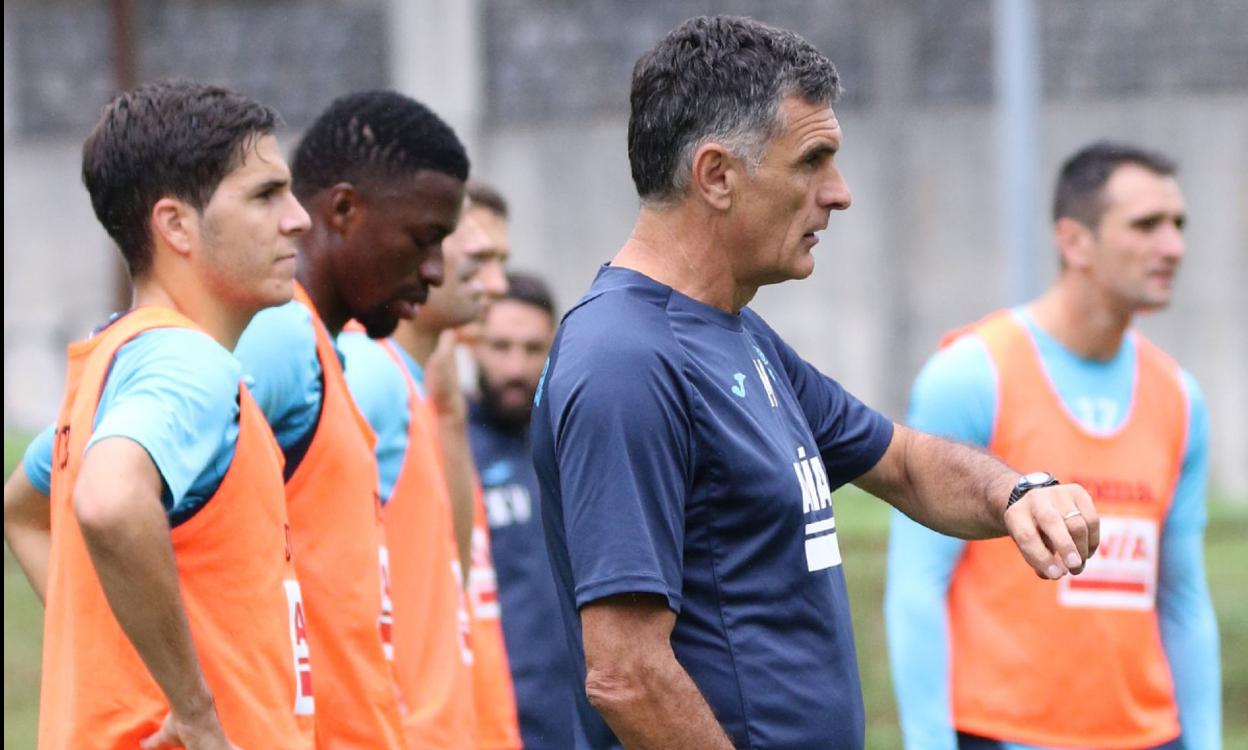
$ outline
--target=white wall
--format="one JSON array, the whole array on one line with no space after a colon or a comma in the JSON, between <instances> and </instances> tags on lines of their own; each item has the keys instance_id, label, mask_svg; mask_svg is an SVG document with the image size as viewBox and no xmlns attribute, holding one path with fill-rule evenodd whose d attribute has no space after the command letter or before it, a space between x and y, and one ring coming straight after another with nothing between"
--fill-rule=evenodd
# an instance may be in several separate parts
<instances>
[{"instance_id":1,"label":"white wall","mask_svg":"<svg viewBox=\"0 0 1248 750\"><path fill-rule=\"evenodd\" d=\"M840 111L846 137L841 163L854 194L853 208L834 217L816 250L818 262L813 278L760 291L755 305L803 355L886 413L902 418L909 382L942 333L1007 303L1003 254L997 250L994 120L987 106L915 106L887 95L872 109ZM1193 372L1204 388L1212 416L1213 483L1240 498L1248 495L1248 209L1248 95L1194 96L1046 104L1042 122L1040 226L1047 226L1047 196L1058 163L1079 145L1103 136L1126 139L1163 150L1177 159L1189 209L1188 252L1172 309L1140 321L1141 328ZM394 0L390 43L394 84L445 114L470 146L475 175L499 186L513 206L514 266L546 274L565 309L586 289L598 265L609 259L630 231L637 207L626 160L625 114L536 126L483 121L479 0L431 0L411 4ZM60 397L64 344L105 319L113 294L114 252L94 220L77 175L79 142L11 140L11 101L5 96L5 424L32 428L48 423ZM1036 272L1048 283L1056 265L1045 257ZM6 85L11 69L6 42Z\"/></svg>"}]
</instances>

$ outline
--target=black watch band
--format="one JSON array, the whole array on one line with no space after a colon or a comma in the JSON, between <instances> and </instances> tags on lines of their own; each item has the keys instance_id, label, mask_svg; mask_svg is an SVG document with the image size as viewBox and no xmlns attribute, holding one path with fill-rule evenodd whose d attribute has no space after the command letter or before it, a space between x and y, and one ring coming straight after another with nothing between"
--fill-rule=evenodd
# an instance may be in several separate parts
<instances>
[{"instance_id":1,"label":"black watch band","mask_svg":"<svg viewBox=\"0 0 1248 750\"><path fill-rule=\"evenodd\" d=\"M1033 472L1020 477L1011 492L1007 501L1006 511L1030 491L1038 488L1052 486L1060 484L1059 480L1048 472Z\"/></svg>"}]
</instances>

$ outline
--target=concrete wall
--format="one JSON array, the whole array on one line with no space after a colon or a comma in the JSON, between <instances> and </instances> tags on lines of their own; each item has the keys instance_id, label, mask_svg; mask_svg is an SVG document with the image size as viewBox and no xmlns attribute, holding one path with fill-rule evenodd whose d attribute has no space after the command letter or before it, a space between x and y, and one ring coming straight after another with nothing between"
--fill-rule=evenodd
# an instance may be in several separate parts
<instances>
[{"instance_id":1,"label":"concrete wall","mask_svg":"<svg viewBox=\"0 0 1248 750\"><path fill-rule=\"evenodd\" d=\"M814 0L633 3L503 0L483 3L486 84L478 174L496 182L514 203L515 264L546 272L566 306L575 300L627 236L636 212L625 148L628 78L637 55L683 17L705 12L746 13L801 32L835 60L847 90L838 111L847 135L841 160L855 198L852 209L834 218L815 251L819 261L812 279L762 290L754 305L809 359L895 418L903 418L910 381L943 332L1008 303L1006 256L999 246L998 153L993 91L991 7L985 0ZM1233 2L1097 2L1050 0L1036 5L1043 91L1035 220L1041 255L1034 262L1038 289L1052 280L1056 269L1047 216L1053 176L1064 157L1090 140L1109 137L1133 141L1165 151L1181 163L1180 180L1189 204L1188 253L1171 310L1139 320L1140 327L1192 371L1205 391L1213 417L1212 468L1214 484L1241 497L1248 494L1248 304L1239 292L1248 282L1248 42L1248 6Z\"/></svg>"},{"instance_id":2,"label":"concrete wall","mask_svg":"<svg viewBox=\"0 0 1248 750\"><path fill-rule=\"evenodd\" d=\"M994 245L999 234L994 220L996 159L993 113L982 106L930 106L904 113L900 144L881 138L883 115L848 109L840 114L847 142L839 157L854 197L853 207L834 217L816 249L817 267L811 278L761 290L753 305L808 359L894 418L904 418L908 385L942 333L1007 304L1004 256ZM1041 173L1052 176L1061 160L1083 142L1113 134L1167 150L1182 164L1181 181L1189 207L1188 251L1171 310L1139 319L1139 327L1197 376L1213 414L1212 466L1216 484L1241 496L1248 488L1248 333L1248 304L1243 291L1248 283L1248 138L1248 99L1214 96L1107 102L1092 110L1077 104L1053 106L1044 113ZM637 210L624 151L625 123L606 119L558 126L510 128L486 138L480 158L483 176L497 184L514 204L513 234L515 266L543 271L556 287L562 307L571 304L626 238ZM1043 284L1054 278L1056 256L1046 256L1037 270ZM893 158L907 154L899 193Z\"/></svg>"},{"instance_id":3,"label":"concrete wall","mask_svg":"<svg viewBox=\"0 0 1248 750\"><path fill-rule=\"evenodd\" d=\"M819 246L814 277L761 291L754 305L810 360L893 417L903 417L908 384L942 332L1007 303L1005 258L999 248L989 5L983 0L775 0L769 3L684 1L614 3L607 0L428 0L418 3L320 0L291 26L302 36L322 33L317 18L353 20L324 45L292 40L277 44L295 59L280 67L282 87L254 71L244 75L225 63L211 69L218 80L239 80L278 105L297 128L338 92L381 80L420 97L445 114L471 147L475 174L499 185L513 205L514 265L547 274L566 308L629 234L637 207L626 160L627 81L635 57L675 22L703 11L748 12L801 31L836 61L849 91L838 109L847 137L841 160L855 197L852 209L834 217ZM1172 310L1140 320L1140 327L1192 371L1204 388L1213 417L1213 478L1217 487L1248 498L1248 302L1248 86L1248 5L1227 0L1049 1L1038 5L1045 95L1037 147L1046 197L1057 165L1074 148L1097 137L1123 138L1158 148L1176 157L1190 212L1189 249ZM90 76L33 68L9 23L33 3L5 5L5 425L33 426L47 422L59 397L63 345L102 320L112 295L114 260L76 179L83 115L72 106L76 82ZM250 22L246 4L173 2L159 34L210 21L224 31ZM260 3L267 19L295 6L290 0ZM1039 281L1051 280L1056 262L1047 255L1036 262ZM268 37L287 39L278 24L263 22ZM1037 225L1045 228L1046 205L1036 205ZM44 113L35 128L22 111ZM325 61L351 58L339 69Z\"/></svg>"}]
</instances>

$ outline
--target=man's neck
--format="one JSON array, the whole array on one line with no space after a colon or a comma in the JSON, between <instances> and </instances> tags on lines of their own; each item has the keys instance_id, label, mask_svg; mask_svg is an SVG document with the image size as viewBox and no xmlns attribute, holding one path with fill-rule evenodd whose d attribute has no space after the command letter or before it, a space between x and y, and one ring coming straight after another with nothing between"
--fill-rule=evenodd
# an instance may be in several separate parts
<instances>
[{"instance_id":1,"label":"man's neck","mask_svg":"<svg viewBox=\"0 0 1248 750\"><path fill-rule=\"evenodd\" d=\"M180 289L174 284L164 284L153 278L145 278L135 283L132 307L155 306L174 310L186 317L225 348L232 351L242 333L254 315L254 310L242 311L230 308L202 293L203 287L197 283L189 285L188 289Z\"/></svg>"},{"instance_id":2,"label":"man's neck","mask_svg":"<svg viewBox=\"0 0 1248 750\"><path fill-rule=\"evenodd\" d=\"M1087 283L1071 275L1065 275L1048 292L1028 305L1028 309L1036 324L1075 354L1086 359L1101 361L1112 359L1120 350L1125 333L1132 320L1131 311L1118 309Z\"/></svg>"},{"instance_id":3,"label":"man's neck","mask_svg":"<svg viewBox=\"0 0 1248 750\"><path fill-rule=\"evenodd\" d=\"M314 236L307 236L299 245L299 253L296 278L307 293L318 315L329 332L331 337L336 337L350 318L339 298L333 276L332 266L326 247Z\"/></svg>"},{"instance_id":4,"label":"man's neck","mask_svg":"<svg viewBox=\"0 0 1248 750\"><path fill-rule=\"evenodd\" d=\"M721 310L735 314L753 298L758 288L741 283L733 273L732 259L724 255L724 248L716 238L716 216L703 214L695 215L694 207L683 206L664 210L642 208L637 222L628 240L611 262L612 266L634 270L689 297Z\"/></svg>"},{"instance_id":5,"label":"man's neck","mask_svg":"<svg viewBox=\"0 0 1248 750\"><path fill-rule=\"evenodd\" d=\"M396 342L423 368L437 345L441 331L424 329L415 320L405 320L400 322L393 335Z\"/></svg>"}]
</instances>

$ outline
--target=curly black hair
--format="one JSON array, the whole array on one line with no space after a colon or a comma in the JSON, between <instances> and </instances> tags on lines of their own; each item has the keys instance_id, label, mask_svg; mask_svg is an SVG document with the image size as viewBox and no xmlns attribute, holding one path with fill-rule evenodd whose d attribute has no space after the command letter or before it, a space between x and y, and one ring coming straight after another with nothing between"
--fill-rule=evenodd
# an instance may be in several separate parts
<instances>
[{"instance_id":1,"label":"curly black hair","mask_svg":"<svg viewBox=\"0 0 1248 750\"><path fill-rule=\"evenodd\" d=\"M469 171L469 162L465 149L452 128L426 106L394 91L374 90L350 94L337 99L321 114L304 135L295 151L291 166L294 193L302 201L339 182L348 182L359 185L411 174L423 170L432 170L466 181Z\"/></svg>"}]
</instances>

